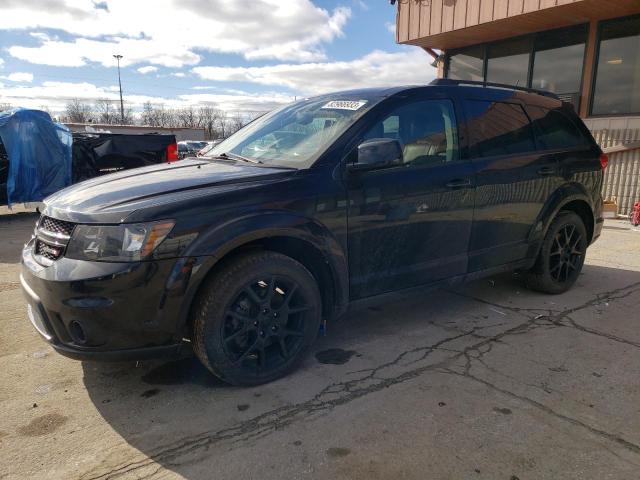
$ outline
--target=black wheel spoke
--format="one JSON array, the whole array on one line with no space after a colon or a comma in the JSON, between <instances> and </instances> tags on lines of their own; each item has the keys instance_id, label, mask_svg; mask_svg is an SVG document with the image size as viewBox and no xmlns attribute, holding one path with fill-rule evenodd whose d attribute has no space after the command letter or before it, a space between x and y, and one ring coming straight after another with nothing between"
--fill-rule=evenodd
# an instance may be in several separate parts
<instances>
[{"instance_id":1,"label":"black wheel spoke","mask_svg":"<svg viewBox=\"0 0 640 480\"><path fill-rule=\"evenodd\" d=\"M570 225L570 226L565 227L565 243L568 247L570 245L571 239L575 231L575 227L574 225ZM568 228L570 227L571 229L571 233L568 233Z\"/></svg>"},{"instance_id":2,"label":"black wheel spoke","mask_svg":"<svg viewBox=\"0 0 640 480\"><path fill-rule=\"evenodd\" d=\"M279 345L281 352L282 355L284 359L288 359L289 357L288 349L285 341L285 337L281 336L279 338Z\"/></svg>"},{"instance_id":3,"label":"black wheel spoke","mask_svg":"<svg viewBox=\"0 0 640 480\"><path fill-rule=\"evenodd\" d=\"M236 365L242 363L254 350L258 345L261 339L257 338L250 347L248 347L246 351L239 356L233 363Z\"/></svg>"},{"instance_id":4,"label":"black wheel spoke","mask_svg":"<svg viewBox=\"0 0 640 480\"><path fill-rule=\"evenodd\" d=\"M283 329L281 335L284 337L290 336L295 337L302 337L304 336L304 332L299 331L290 329Z\"/></svg>"},{"instance_id":5,"label":"black wheel spoke","mask_svg":"<svg viewBox=\"0 0 640 480\"><path fill-rule=\"evenodd\" d=\"M297 290L297 284L294 284L286 293L283 303L284 306L288 306L290 303L294 295Z\"/></svg>"},{"instance_id":6,"label":"black wheel spoke","mask_svg":"<svg viewBox=\"0 0 640 480\"><path fill-rule=\"evenodd\" d=\"M235 319L246 323L254 321L253 320L253 319L243 314L230 309L229 308L226 312L227 315Z\"/></svg>"},{"instance_id":7,"label":"black wheel spoke","mask_svg":"<svg viewBox=\"0 0 640 480\"><path fill-rule=\"evenodd\" d=\"M224 338L224 341L227 342L233 341L242 335L247 333L252 329L248 326L246 325L241 328L235 332Z\"/></svg>"},{"instance_id":8,"label":"black wheel spoke","mask_svg":"<svg viewBox=\"0 0 640 480\"><path fill-rule=\"evenodd\" d=\"M258 353L257 363L261 369L264 369L267 365L267 361L265 351L265 347L263 343L260 343L257 348L257 355Z\"/></svg>"},{"instance_id":9,"label":"black wheel spoke","mask_svg":"<svg viewBox=\"0 0 640 480\"><path fill-rule=\"evenodd\" d=\"M271 276L268 283L267 284L267 290L264 301L268 304L272 304L271 303L276 287L276 278L275 276Z\"/></svg>"},{"instance_id":10,"label":"black wheel spoke","mask_svg":"<svg viewBox=\"0 0 640 480\"><path fill-rule=\"evenodd\" d=\"M291 315L303 312L310 310L311 307L306 305L302 305L298 306L295 306L288 309L287 312L290 316Z\"/></svg>"},{"instance_id":11,"label":"black wheel spoke","mask_svg":"<svg viewBox=\"0 0 640 480\"><path fill-rule=\"evenodd\" d=\"M252 285L248 285L244 290L244 291L254 304L259 306L262 302L262 300L259 296L254 290Z\"/></svg>"}]
</instances>

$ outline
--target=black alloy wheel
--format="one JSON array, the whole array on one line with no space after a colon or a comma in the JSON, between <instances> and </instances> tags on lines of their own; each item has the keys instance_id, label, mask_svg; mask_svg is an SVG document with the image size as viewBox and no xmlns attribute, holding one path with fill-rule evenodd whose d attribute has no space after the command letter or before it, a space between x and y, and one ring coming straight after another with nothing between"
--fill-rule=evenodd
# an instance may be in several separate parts
<instances>
[{"instance_id":1,"label":"black alloy wheel","mask_svg":"<svg viewBox=\"0 0 640 480\"><path fill-rule=\"evenodd\" d=\"M575 212L562 211L554 220L549 227L541 246L535 265L525 276L528 288L547 293L556 294L562 293L570 289L576 281L583 267L589 242L587 232L583 220Z\"/></svg>"},{"instance_id":2,"label":"black alloy wheel","mask_svg":"<svg viewBox=\"0 0 640 480\"><path fill-rule=\"evenodd\" d=\"M585 251L583 245L583 236L574 224L567 224L556 233L553 242L553 247L549 257L549 272L554 280L559 283L564 283L568 281L571 275L579 270L584 260Z\"/></svg>"},{"instance_id":3,"label":"black alloy wheel","mask_svg":"<svg viewBox=\"0 0 640 480\"><path fill-rule=\"evenodd\" d=\"M244 368L261 372L267 371L287 362L297 354L303 344L305 314L311 307L294 280L282 276L273 275L247 283L226 310L222 334L225 352L234 364L242 364Z\"/></svg>"},{"instance_id":4,"label":"black alloy wheel","mask_svg":"<svg viewBox=\"0 0 640 480\"><path fill-rule=\"evenodd\" d=\"M321 300L318 286L312 274L296 260L278 253L267 251L260 251L239 256L214 273L204 286L195 304L192 339L195 353L206 367L225 381L238 385L255 385L268 382L284 376L298 366L318 334L321 316Z\"/></svg>"}]
</instances>

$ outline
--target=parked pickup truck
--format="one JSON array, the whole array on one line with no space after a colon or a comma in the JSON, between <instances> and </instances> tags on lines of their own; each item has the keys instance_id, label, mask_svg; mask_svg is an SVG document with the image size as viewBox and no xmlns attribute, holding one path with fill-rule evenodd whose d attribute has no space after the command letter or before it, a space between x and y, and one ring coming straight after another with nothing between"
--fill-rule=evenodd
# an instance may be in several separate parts
<instances>
[{"instance_id":1,"label":"parked pickup truck","mask_svg":"<svg viewBox=\"0 0 640 480\"><path fill-rule=\"evenodd\" d=\"M73 183L104 174L108 173L178 160L176 140L174 135L147 134L143 135L100 133L74 133L72 149L72 173Z\"/></svg>"}]
</instances>

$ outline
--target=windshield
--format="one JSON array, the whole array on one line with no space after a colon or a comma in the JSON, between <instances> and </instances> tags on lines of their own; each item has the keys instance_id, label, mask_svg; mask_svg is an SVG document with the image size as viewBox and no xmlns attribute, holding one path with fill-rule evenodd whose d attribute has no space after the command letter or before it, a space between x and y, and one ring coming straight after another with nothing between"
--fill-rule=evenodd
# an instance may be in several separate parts
<instances>
[{"instance_id":1,"label":"windshield","mask_svg":"<svg viewBox=\"0 0 640 480\"><path fill-rule=\"evenodd\" d=\"M257 163L296 168L308 168L342 133L375 104L377 99L355 99L330 98L325 96L301 101L288 105L258 118L206 153L204 158L214 158L223 154L236 155Z\"/></svg>"}]
</instances>

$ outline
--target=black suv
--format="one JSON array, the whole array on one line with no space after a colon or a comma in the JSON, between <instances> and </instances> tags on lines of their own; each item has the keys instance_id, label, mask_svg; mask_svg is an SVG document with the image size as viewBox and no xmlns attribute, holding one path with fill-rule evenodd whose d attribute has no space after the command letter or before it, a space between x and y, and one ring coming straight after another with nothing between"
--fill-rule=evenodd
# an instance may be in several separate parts
<instances>
[{"instance_id":1,"label":"black suv","mask_svg":"<svg viewBox=\"0 0 640 480\"><path fill-rule=\"evenodd\" d=\"M543 92L439 80L428 86L358 90L320 96L293 103L256 120L200 158L115 173L74 185L46 199L44 212L23 252L21 280L33 325L59 352L75 358L122 359L174 354L188 341L206 368L230 383L248 385L272 381L295 368L317 336L321 322L339 317L353 302L396 291L458 282L509 270L521 269L528 285L543 292L560 293L571 287L580 273L588 246L599 236L603 222L601 192L606 157L570 106Z\"/></svg>"}]
</instances>

